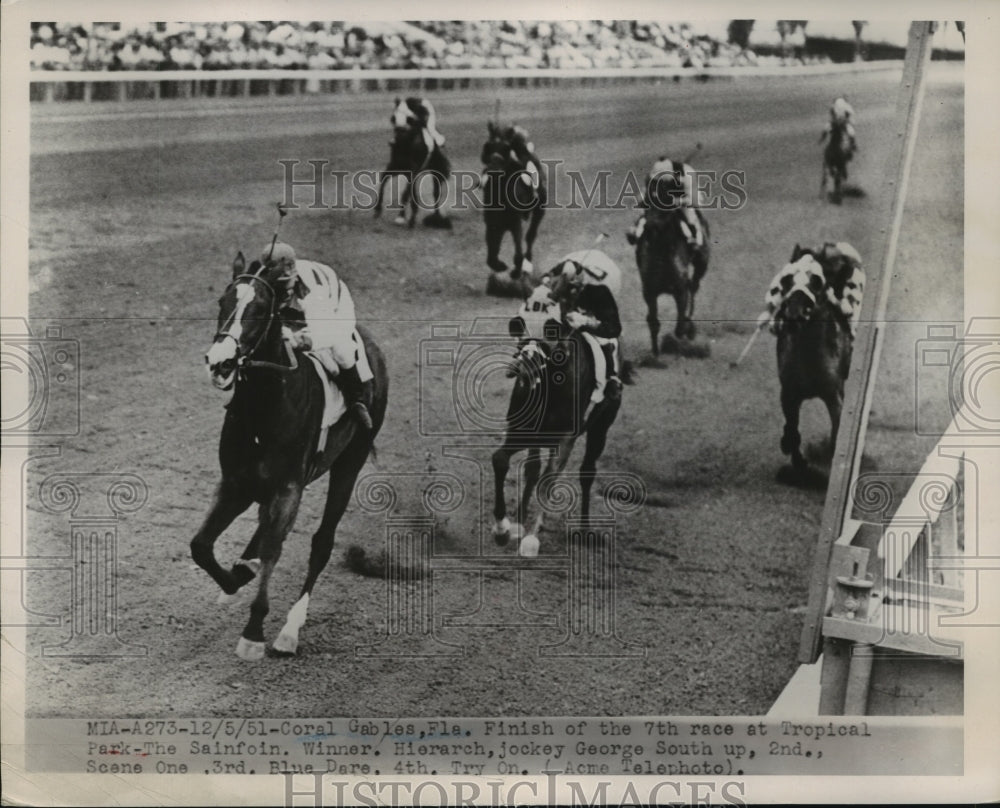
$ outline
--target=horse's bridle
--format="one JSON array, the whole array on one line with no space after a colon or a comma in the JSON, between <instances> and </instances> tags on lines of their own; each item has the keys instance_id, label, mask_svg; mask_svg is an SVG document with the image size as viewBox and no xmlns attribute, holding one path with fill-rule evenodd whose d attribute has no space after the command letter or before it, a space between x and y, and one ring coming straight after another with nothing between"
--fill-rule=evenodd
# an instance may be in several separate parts
<instances>
[{"instance_id":1,"label":"horse's bridle","mask_svg":"<svg viewBox=\"0 0 1000 808\"><path fill-rule=\"evenodd\" d=\"M284 343L289 357L290 365L284 365L264 360L255 360L250 358L256 353L270 329L276 314L276 304L278 296L273 286L257 274L244 273L235 277L227 289L233 288L243 279L262 284L270 296L267 322L252 348L244 354L240 349L238 341L227 331L218 331L215 336L216 341L221 336L230 338L237 342L236 349L237 377L243 371L251 369L268 369L287 372L297 369L298 365L294 352L286 341Z\"/></svg>"}]
</instances>

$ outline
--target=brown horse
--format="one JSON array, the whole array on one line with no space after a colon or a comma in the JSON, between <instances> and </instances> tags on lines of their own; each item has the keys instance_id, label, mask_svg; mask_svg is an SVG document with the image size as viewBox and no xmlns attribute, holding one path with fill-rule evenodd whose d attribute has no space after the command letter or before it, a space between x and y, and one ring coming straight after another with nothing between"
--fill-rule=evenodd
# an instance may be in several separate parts
<instances>
[{"instance_id":1,"label":"brown horse","mask_svg":"<svg viewBox=\"0 0 1000 808\"><path fill-rule=\"evenodd\" d=\"M539 171L534 178L525 160L519 157L514 145L514 127L502 128L488 121L488 139L481 150L481 160L485 167L483 187L483 209L486 237L488 267L495 272L503 272L509 268L499 255L505 233L510 233L514 244L514 266L510 274L515 280L526 266L530 272L534 244L541 221L544 216L547 194L544 173Z\"/></svg>"},{"instance_id":2,"label":"brown horse","mask_svg":"<svg viewBox=\"0 0 1000 808\"><path fill-rule=\"evenodd\" d=\"M331 556L336 528L350 500L356 480L371 450L386 413L388 378L383 355L368 331L357 327L374 377L365 396L374 426L371 432L359 430L353 418L345 417L329 428L324 445L320 447L325 392L311 360L286 348L279 313L288 292L278 276L285 270L255 261L248 268L241 252L233 264L233 279L221 298L217 334L206 362L212 382L220 389L235 388L223 424L219 450L222 478L209 513L191 543L192 557L223 589L222 603L259 574L259 589L235 652L243 659L260 659L265 651L263 622L269 610L268 584L298 510L304 487L329 472L329 490L321 524L313 536L307 576L300 594L272 648L279 654L295 654L299 630L305 621L311 589ZM214 543L231 522L255 502L259 504L259 524L240 559L227 571L215 559Z\"/></svg>"},{"instance_id":3,"label":"brown horse","mask_svg":"<svg viewBox=\"0 0 1000 808\"><path fill-rule=\"evenodd\" d=\"M829 196L830 201L839 204L842 199L842 187L848 176L847 164L853 157L854 152L850 136L847 130L847 124L843 121L834 121L823 154L823 169L820 193L821 199L827 196L828 183L832 181L833 189Z\"/></svg>"},{"instance_id":4,"label":"brown horse","mask_svg":"<svg viewBox=\"0 0 1000 808\"><path fill-rule=\"evenodd\" d=\"M775 316L777 335L777 362L781 391L781 404L785 420L781 446L782 452L791 456L793 469L804 472L808 465L800 450L799 415L802 401L819 397L826 406L831 422L831 443L835 443L842 411L844 384L848 374L852 352L852 339L845 315L829 300L822 272L797 272Z\"/></svg>"},{"instance_id":5,"label":"brown horse","mask_svg":"<svg viewBox=\"0 0 1000 808\"><path fill-rule=\"evenodd\" d=\"M710 255L708 223L697 210L703 233L703 243L697 247L690 243L683 229L683 214L668 198L677 190L664 189L660 200L655 190L672 181L670 177L663 177L653 186L644 231L636 246L636 259L641 279L643 296L648 310L647 319L653 356L660 354L658 300L660 295L667 294L674 296L677 310L677 321L674 332L678 339L693 339L696 330L693 318L695 297L707 268Z\"/></svg>"},{"instance_id":6,"label":"brown horse","mask_svg":"<svg viewBox=\"0 0 1000 808\"><path fill-rule=\"evenodd\" d=\"M522 343L509 374L515 379L507 414L507 426L501 447L494 452L492 459L494 474L494 538L501 546L508 542L512 532L518 533L525 520L535 485L543 495L564 469L578 436L586 434L586 447L579 474L583 519L589 515L590 494L596 473L596 463L605 448L608 432L615 420L621 405L621 398L605 396L602 401L591 406L591 397L597 384L593 356L582 334L553 319L546 327L553 336L553 341L529 339ZM511 457L522 450L528 450L522 494L517 502L514 526L507 515L504 487ZM536 521L533 530L521 539L519 550L522 555L536 555L538 547L537 534L543 523L544 511ZM511 326L512 337L524 338L523 325L516 325L516 317ZM550 451L545 471L540 477L542 448Z\"/></svg>"}]
</instances>

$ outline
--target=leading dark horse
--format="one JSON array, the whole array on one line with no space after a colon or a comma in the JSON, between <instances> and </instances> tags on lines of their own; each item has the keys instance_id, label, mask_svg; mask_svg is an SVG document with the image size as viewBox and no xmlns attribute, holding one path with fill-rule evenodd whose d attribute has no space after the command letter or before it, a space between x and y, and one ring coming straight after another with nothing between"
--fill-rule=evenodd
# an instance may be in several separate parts
<instances>
[{"instance_id":1,"label":"leading dark horse","mask_svg":"<svg viewBox=\"0 0 1000 808\"><path fill-rule=\"evenodd\" d=\"M636 259L642 284L643 297L648 309L647 318L653 356L660 354L659 334L658 301L660 295L667 294L674 296L677 310L677 321L674 332L678 339L693 339L696 330L693 318L695 297L707 268L710 255L708 223L697 210L703 233L702 245L696 246L690 243L683 229L683 214L669 198L676 190L670 177L664 176L654 183L651 189L644 231L636 247Z\"/></svg>"},{"instance_id":2,"label":"leading dark horse","mask_svg":"<svg viewBox=\"0 0 1000 808\"><path fill-rule=\"evenodd\" d=\"M495 272L505 271L509 266L498 257L504 235L509 232L514 242L514 268L511 272L511 278L518 278L527 260L530 272L533 247L540 223L544 215L547 196L545 177L539 170L534 176L525 160L518 157L513 145L514 127L502 128L489 121L488 126L489 137L482 149L481 160L485 167L483 203L487 250L487 265ZM528 223L527 232L523 231L524 222Z\"/></svg>"},{"instance_id":3,"label":"leading dark horse","mask_svg":"<svg viewBox=\"0 0 1000 808\"><path fill-rule=\"evenodd\" d=\"M853 345L849 325L838 307L829 300L823 275L819 274L796 275L797 281L791 286L775 316L777 327L777 361L781 392L781 404L785 420L781 446L782 452L791 456L793 468L797 471L804 471L808 464L800 452L799 414L802 402L812 398L820 398L826 406L831 422L831 444L835 443L842 410L844 385L849 370ZM797 247L793 256L793 263L808 252Z\"/></svg>"},{"instance_id":4,"label":"leading dark horse","mask_svg":"<svg viewBox=\"0 0 1000 808\"><path fill-rule=\"evenodd\" d=\"M823 154L823 169L820 193L820 197L824 198L827 194L828 183L832 180L833 188L829 198L838 205L842 198L842 186L848 175L847 165L853 156L853 148L846 122L837 120L831 124L831 130Z\"/></svg>"},{"instance_id":5,"label":"leading dark horse","mask_svg":"<svg viewBox=\"0 0 1000 808\"><path fill-rule=\"evenodd\" d=\"M422 174L429 174L432 180L434 212L425 218L425 224L440 227L450 227L450 220L441 214L440 209L443 200L444 186L451 172L450 161L439 146L430 142L425 129L418 125L402 125L393 115L394 136L390 144L390 158L387 166L380 176L374 213L377 218L382 212L385 183L393 176L402 176L407 180L402 196L402 209L395 222L414 227L417 213L418 201L415 189ZM410 214L408 220L404 215L408 202L410 207ZM401 104L397 98L397 110Z\"/></svg>"},{"instance_id":6,"label":"leading dark horse","mask_svg":"<svg viewBox=\"0 0 1000 808\"><path fill-rule=\"evenodd\" d=\"M606 396L591 407L591 398L596 386L594 360L582 334L552 319L547 326L555 336L554 341L528 340L523 343L508 374L515 378L507 414L507 426L502 444L492 456L495 481L494 496L494 537L501 546L509 541L513 526L508 518L504 496L504 484L512 456L522 450L528 450L523 490L516 506L515 521L519 527L524 524L532 494L540 477L542 448L551 451L541 483L551 482L564 469L577 438L586 433L586 447L579 474L582 496L581 516L586 519L589 514L590 493L596 473L596 463L605 448L608 433L620 409L621 399ZM521 555L537 555L537 535L544 519L544 510L531 532L523 537L520 547ZM523 337L512 325L512 336Z\"/></svg>"},{"instance_id":7,"label":"leading dark horse","mask_svg":"<svg viewBox=\"0 0 1000 808\"><path fill-rule=\"evenodd\" d=\"M388 378L383 355L367 330L358 327L373 375L367 396L374 429L370 434L360 430L349 416L330 427L323 447L318 446L324 407L324 389L311 360L300 354L291 354L283 343L279 314L286 292L276 276L283 270L253 262L248 268L241 252L233 264L233 279L220 300L220 312L209 370L213 383L222 390L236 386L224 419L219 450L222 479L207 517L191 543L192 557L228 595L233 595L259 573L259 589L235 652L243 659L260 659L265 653L263 622L269 610L268 583L294 522L304 487L329 472L329 489L322 521L312 540L307 576L299 597L273 646L277 653L292 654L297 650L299 629L305 620L310 593L331 554L337 525L347 507L357 477L370 452L386 411ZM255 501L259 506L259 524L241 558L228 570L219 565L212 550L217 537Z\"/></svg>"}]
</instances>

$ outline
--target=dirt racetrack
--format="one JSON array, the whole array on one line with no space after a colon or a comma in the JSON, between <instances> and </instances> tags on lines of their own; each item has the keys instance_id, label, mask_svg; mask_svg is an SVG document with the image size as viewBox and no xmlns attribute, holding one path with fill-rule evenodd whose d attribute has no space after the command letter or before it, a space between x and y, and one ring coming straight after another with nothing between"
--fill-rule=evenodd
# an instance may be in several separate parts
<instances>
[{"instance_id":1,"label":"dirt racetrack","mask_svg":"<svg viewBox=\"0 0 1000 808\"><path fill-rule=\"evenodd\" d=\"M386 582L352 572L340 562L349 544L376 555L385 544L385 518L352 505L339 530L334 558L317 587L297 658L242 662L232 653L247 615L245 605L217 607L215 586L191 561L188 548L218 478L217 443L226 397L208 384L202 361L215 329L216 303L238 249L255 254L270 238L282 185L281 160L329 160L330 167L354 172L382 167L393 92L300 99L35 106L32 111L30 317L36 334L52 324L80 343L81 427L56 456L39 456L27 466L30 555L67 555L67 516L48 512L37 498L38 484L51 472L134 472L148 485L148 503L118 524L118 634L145 655L78 660L41 657L40 647L67 639L70 623L29 633L29 714L36 716L204 716L749 715L765 713L794 670L824 493L779 484L781 421L772 337L764 335L739 369L729 368L751 331L768 282L797 243L848 240L867 258L874 253L898 73L608 87L502 90L502 117L526 124L541 156L589 176L608 169L614 188L629 170L642 174L661 152L680 156L702 141L698 168L745 171L748 203L737 211L710 211L714 254L694 312L710 358L668 358L663 368L645 368L627 395L599 469L634 474L647 487L647 505L618 519L615 567L617 632L629 653L558 658L538 652L566 636L567 573L558 569L523 572L517 605L512 546L498 552L489 536L491 435L447 439L419 434L420 425L451 407L451 386L421 375L421 344L435 324L511 316L514 302L484 297L486 270L481 213L455 210L453 231L399 228L364 211L301 209L287 217L282 235L300 254L331 264L351 287L360 315L386 350L391 378L389 416L366 474L402 474L398 513L418 514L422 479L450 471L466 486L462 504L436 520L435 555L466 558L483 548L501 559L492 571L436 570L431 580L436 640L417 638L414 652L460 644L464 656L358 658L355 647L376 644L386 631ZM915 346L929 324L962 319L963 89L961 69L934 66L924 108L866 453L868 467L915 473L933 440L915 436ZM623 235L633 212L590 208L550 211L542 225L534 262L540 270L607 231L603 249L624 268L622 306L628 356L639 360L649 348L635 262ZM830 100L845 91L857 110L860 147L850 180L861 191L837 207L819 199L820 133ZM474 170L497 93L460 90L432 94L455 168ZM302 583L310 535L319 521L326 486L309 488L274 578L267 636L273 640ZM28 606L39 613L69 615L70 581L66 572L29 572ZM225 565L239 554L256 521L249 511L225 533L215 549ZM804 408L803 440L819 444L828 430L824 409L814 401ZM491 406L503 407L508 384L496 375L484 391ZM542 541L542 560L566 553L564 540L550 533ZM941 427L947 416L944 390L926 404ZM472 444L463 459L442 453L444 445ZM664 331L673 327L673 301L662 300ZM472 626L445 624L470 612Z\"/></svg>"}]
</instances>

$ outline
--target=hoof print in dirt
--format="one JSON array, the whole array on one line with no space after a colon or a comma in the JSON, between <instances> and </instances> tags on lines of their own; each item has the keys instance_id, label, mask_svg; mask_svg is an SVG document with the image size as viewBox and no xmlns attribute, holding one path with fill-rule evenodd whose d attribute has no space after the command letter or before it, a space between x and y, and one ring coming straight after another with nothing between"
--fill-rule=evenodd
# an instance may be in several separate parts
<instances>
[{"instance_id":1,"label":"hoof print in dirt","mask_svg":"<svg viewBox=\"0 0 1000 808\"><path fill-rule=\"evenodd\" d=\"M516 278L511 278L509 271L492 272L487 276L486 294L491 296L509 298L514 298L522 300L529 295L534 287L531 279L532 275L522 274Z\"/></svg>"},{"instance_id":2,"label":"hoof print in dirt","mask_svg":"<svg viewBox=\"0 0 1000 808\"><path fill-rule=\"evenodd\" d=\"M709 343L705 341L681 339L672 334L667 334L662 338L660 348L662 353L691 358L708 358L711 354L711 349Z\"/></svg>"}]
</instances>

